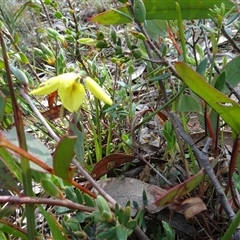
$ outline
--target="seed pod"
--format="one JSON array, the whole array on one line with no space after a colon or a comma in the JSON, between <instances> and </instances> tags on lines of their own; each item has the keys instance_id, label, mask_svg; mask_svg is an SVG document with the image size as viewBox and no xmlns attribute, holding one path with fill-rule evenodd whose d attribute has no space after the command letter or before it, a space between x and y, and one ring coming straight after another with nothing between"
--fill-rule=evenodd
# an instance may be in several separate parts
<instances>
[{"instance_id":1,"label":"seed pod","mask_svg":"<svg viewBox=\"0 0 240 240\"><path fill-rule=\"evenodd\" d=\"M55 58L54 53L52 51L46 44L42 43L41 42L41 47L43 51L48 57Z\"/></svg>"},{"instance_id":2,"label":"seed pod","mask_svg":"<svg viewBox=\"0 0 240 240\"><path fill-rule=\"evenodd\" d=\"M108 46L108 44L104 41L100 41L96 44L96 48L100 48L101 49L109 47Z\"/></svg>"},{"instance_id":3,"label":"seed pod","mask_svg":"<svg viewBox=\"0 0 240 240\"><path fill-rule=\"evenodd\" d=\"M134 49L132 52L132 53L135 58L136 59L140 59L142 57L142 53L140 49Z\"/></svg>"},{"instance_id":4,"label":"seed pod","mask_svg":"<svg viewBox=\"0 0 240 240\"><path fill-rule=\"evenodd\" d=\"M137 23L143 23L146 19L146 11L145 6L142 0L136 0L134 1L133 12L134 18Z\"/></svg>"}]
</instances>

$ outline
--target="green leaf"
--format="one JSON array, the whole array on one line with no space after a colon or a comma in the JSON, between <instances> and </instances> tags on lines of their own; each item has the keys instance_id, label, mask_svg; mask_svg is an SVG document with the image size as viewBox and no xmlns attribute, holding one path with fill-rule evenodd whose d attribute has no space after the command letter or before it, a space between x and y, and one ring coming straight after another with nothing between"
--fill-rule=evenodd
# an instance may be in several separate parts
<instances>
[{"instance_id":1,"label":"green leaf","mask_svg":"<svg viewBox=\"0 0 240 240\"><path fill-rule=\"evenodd\" d=\"M96 236L96 239L105 239L109 240L112 239L116 239L116 229L117 228L113 227L108 229L107 230L100 233ZM123 238L122 240L124 240Z\"/></svg>"},{"instance_id":2,"label":"green leaf","mask_svg":"<svg viewBox=\"0 0 240 240\"><path fill-rule=\"evenodd\" d=\"M22 172L20 166L17 164L15 159L11 153L4 148L0 148L0 158L2 159L9 169L11 169L11 172L17 177L18 181L22 182Z\"/></svg>"},{"instance_id":3,"label":"green leaf","mask_svg":"<svg viewBox=\"0 0 240 240\"><path fill-rule=\"evenodd\" d=\"M49 166L52 167L52 158L49 152L47 147L38 139L32 136L32 135L25 132L26 139L27 143L28 151L30 154L36 157ZM12 143L17 146L19 146L18 141L17 132L16 134L16 129L15 127L8 131L3 131L2 133L5 138ZM46 171L34 163L30 162L30 168L35 170L37 171L46 172ZM14 158L18 161L19 161L19 157Z\"/></svg>"},{"instance_id":4,"label":"green leaf","mask_svg":"<svg viewBox=\"0 0 240 240\"><path fill-rule=\"evenodd\" d=\"M18 80L21 85L26 86L28 85L28 79L25 73L16 67L14 67L14 66L10 64L9 66L11 71L14 76L15 74L16 79Z\"/></svg>"},{"instance_id":5,"label":"green leaf","mask_svg":"<svg viewBox=\"0 0 240 240\"><path fill-rule=\"evenodd\" d=\"M137 221L135 220L131 220L127 222L129 223L126 224L126 228L133 230L137 227Z\"/></svg>"},{"instance_id":6,"label":"green leaf","mask_svg":"<svg viewBox=\"0 0 240 240\"><path fill-rule=\"evenodd\" d=\"M8 167L4 162L4 161L0 156L0 188L4 189L11 190L17 193L20 193L20 190L18 188L18 182L16 178L9 168Z\"/></svg>"},{"instance_id":7,"label":"green leaf","mask_svg":"<svg viewBox=\"0 0 240 240\"><path fill-rule=\"evenodd\" d=\"M77 126L74 124L72 123L71 122L69 127L70 129L77 138L77 140L75 144L75 152L78 160L82 165L84 162L84 134L78 130Z\"/></svg>"},{"instance_id":8,"label":"green leaf","mask_svg":"<svg viewBox=\"0 0 240 240\"><path fill-rule=\"evenodd\" d=\"M3 232L0 232L0 239L3 240L7 240L6 237Z\"/></svg>"},{"instance_id":9,"label":"green leaf","mask_svg":"<svg viewBox=\"0 0 240 240\"><path fill-rule=\"evenodd\" d=\"M77 203L82 204L83 204L83 196L82 192L78 189L75 190L77 201Z\"/></svg>"},{"instance_id":10,"label":"green leaf","mask_svg":"<svg viewBox=\"0 0 240 240\"><path fill-rule=\"evenodd\" d=\"M190 95L183 95L178 99L176 109L177 107L177 111L182 112L200 112L202 111L200 103L192 96Z\"/></svg>"},{"instance_id":11,"label":"green leaf","mask_svg":"<svg viewBox=\"0 0 240 240\"><path fill-rule=\"evenodd\" d=\"M30 238L28 237L26 232L17 230L17 229L7 225L0 223L0 230L1 232L11 234L13 236L17 237L18 239L27 240Z\"/></svg>"},{"instance_id":12,"label":"green leaf","mask_svg":"<svg viewBox=\"0 0 240 240\"><path fill-rule=\"evenodd\" d=\"M225 72L226 76L226 79L230 84L233 88L236 87L237 84L240 83L240 77L239 79L240 73L240 56L238 56L226 64L221 71L221 73ZM230 90L228 89L226 85L225 84L221 91L222 92L226 94L226 95L230 93ZM214 78L213 83L214 84L218 81L220 76L222 77L224 76L218 75Z\"/></svg>"},{"instance_id":13,"label":"green leaf","mask_svg":"<svg viewBox=\"0 0 240 240\"><path fill-rule=\"evenodd\" d=\"M175 198L181 197L187 194L193 190L203 179L204 178L204 174L203 169L196 174L188 179L182 183L172 188L165 194L154 203L159 206L163 206L173 201L174 201Z\"/></svg>"},{"instance_id":14,"label":"green leaf","mask_svg":"<svg viewBox=\"0 0 240 240\"><path fill-rule=\"evenodd\" d=\"M196 72L184 63L178 61L175 65L176 70L179 75L189 88L208 103L221 117L233 130L236 134L240 134L240 120L235 116L240 116L240 106L235 102L206 82L206 80Z\"/></svg>"},{"instance_id":15,"label":"green leaf","mask_svg":"<svg viewBox=\"0 0 240 240\"><path fill-rule=\"evenodd\" d=\"M6 98L4 94L0 91L0 122L2 122L4 114L4 112L6 104Z\"/></svg>"},{"instance_id":16,"label":"green leaf","mask_svg":"<svg viewBox=\"0 0 240 240\"><path fill-rule=\"evenodd\" d=\"M209 18L209 14L211 14L210 8L214 9L214 5L220 7L221 4L224 3L227 11L231 9L235 5L228 0L204 0L200 1L196 0L167 0L169 1L163 0L145 0L144 3L146 10L146 20L154 19L175 20L176 18L176 6L175 2L179 3L181 9L182 19L204 19ZM96 23L105 25L116 24L124 24L132 21L126 15L131 16L128 6L127 4L117 9L117 11L111 10L106 11L95 16L90 19L91 21Z\"/></svg>"},{"instance_id":17,"label":"green leaf","mask_svg":"<svg viewBox=\"0 0 240 240\"><path fill-rule=\"evenodd\" d=\"M80 38L78 41L79 43L84 44L90 46L94 45L95 46L97 44L98 40L97 39L87 38Z\"/></svg>"},{"instance_id":18,"label":"green leaf","mask_svg":"<svg viewBox=\"0 0 240 240\"><path fill-rule=\"evenodd\" d=\"M166 37L168 36L167 26L167 22L164 20L152 19L154 20L146 20L146 28L147 32L152 39L157 41L157 40L159 36Z\"/></svg>"},{"instance_id":19,"label":"green leaf","mask_svg":"<svg viewBox=\"0 0 240 240\"><path fill-rule=\"evenodd\" d=\"M214 87L221 92L222 92L223 89L225 85L226 79L226 72L224 71L220 73L217 77L215 82Z\"/></svg>"},{"instance_id":20,"label":"green leaf","mask_svg":"<svg viewBox=\"0 0 240 240\"><path fill-rule=\"evenodd\" d=\"M118 240L126 240L128 236L128 235L126 231L121 225L117 225L116 228L116 235Z\"/></svg>"},{"instance_id":21,"label":"green leaf","mask_svg":"<svg viewBox=\"0 0 240 240\"><path fill-rule=\"evenodd\" d=\"M53 182L48 179L44 178L42 178L41 181L41 185L46 192L51 196L57 198L61 198L59 199L63 198L63 195L60 190Z\"/></svg>"},{"instance_id":22,"label":"green leaf","mask_svg":"<svg viewBox=\"0 0 240 240\"><path fill-rule=\"evenodd\" d=\"M76 194L71 186L66 186L65 189L66 198L72 201L73 202L77 203L77 199Z\"/></svg>"},{"instance_id":23,"label":"green leaf","mask_svg":"<svg viewBox=\"0 0 240 240\"><path fill-rule=\"evenodd\" d=\"M171 227L167 222L163 221L162 222L165 234L167 238L165 239L169 240L173 240L175 239L175 235L173 229L172 231Z\"/></svg>"},{"instance_id":24,"label":"green leaf","mask_svg":"<svg viewBox=\"0 0 240 240\"><path fill-rule=\"evenodd\" d=\"M64 136L57 145L56 149L53 156L53 167L56 174L58 176L65 180L69 180L72 178L73 170L70 166L72 160L75 154L74 149L74 148L77 138L75 137Z\"/></svg>"},{"instance_id":25,"label":"green leaf","mask_svg":"<svg viewBox=\"0 0 240 240\"><path fill-rule=\"evenodd\" d=\"M86 216L83 212L79 211L77 211L76 214L76 219L77 219L79 223L83 223L85 219L85 215Z\"/></svg>"},{"instance_id":26,"label":"green leaf","mask_svg":"<svg viewBox=\"0 0 240 240\"><path fill-rule=\"evenodd\" d=\"M90 207L95 207L95 204L93 200L89 195L85 194L83 194L83 198L86 205Z\"/></svg>"},{"instance_id":27,"label":"green leaf","mask_svg":"<svg viewBox=\"0 0 240 240\"><path fill-rule=\"evenodd\" d=\"M51 214L46 211L45 210L41 205L38 205L38 207L40 210L42 214L46 220L51 231L51 232L53 239L62 240L66 240L68 239L66 235L66 233L64 233L63 229L59 223L58 222L54 215Z\"/></svg>"}]
</instances>

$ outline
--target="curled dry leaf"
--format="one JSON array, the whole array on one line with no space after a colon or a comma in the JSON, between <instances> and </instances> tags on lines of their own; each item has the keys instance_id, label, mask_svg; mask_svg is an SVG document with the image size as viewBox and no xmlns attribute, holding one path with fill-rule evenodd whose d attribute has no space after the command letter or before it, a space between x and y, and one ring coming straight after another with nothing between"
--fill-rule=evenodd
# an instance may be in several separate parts
<instances>
[{"instance_id":1,"label":"curled dry leaf","mask_svg":"<svg viewBox=\"0 0 240 240\"><path fill-rule=\"evenodd\" d=\"M113 153L103 158L97 163L95 165L91 173L91 175L94 179L98 180L99 179L104 175L114 168L116 168L125 163L133 161L133 160L137 158L134 156L121 153Z\"/></svg>"},{"instance_id":2,"label":"curled dry leaf","mask_svg":"<svg viewBox=\"0 0 240 240\"><path fill-rule=\"evenodd\" d=\"M184 215L187 220L188 220L196 215L201 212L207 210L205 203L203 202L201 198L197 197L192 197L187 199L182 202L180 209Z\"/></svg>"}]
</instances>

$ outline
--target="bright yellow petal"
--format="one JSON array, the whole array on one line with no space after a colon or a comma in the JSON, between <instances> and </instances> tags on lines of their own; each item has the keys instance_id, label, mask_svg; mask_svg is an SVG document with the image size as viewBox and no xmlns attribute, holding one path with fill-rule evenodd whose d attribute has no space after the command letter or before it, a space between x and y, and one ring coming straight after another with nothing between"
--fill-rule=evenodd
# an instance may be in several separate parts
<instances>
[{"instance_id":1,"label":"bright yellow petal","mask_svg":"<svg viewBox=\"0 0 240 240\"><path fill-rule=\"evenodd\" d=\"M57 90L60 84L59 79L56 77L54 77L40 84L37 89L35 89L28 94L32 94L39 95L44 95L49 94Z\"/></svg>"},{"instance_id":2,"label":"bright yellow petal","mask_svg":"<svg viewBox=\"0 0 240 240\"><path fill-rule=\"evenodd\" d=\"M110 105L112 105L112 100L109 95L107 95L103 89L91 78L89 77L84 78L85 84L87 88L95 97L104 102Z\"/></svg>"},{"instance_id":3,"label":"bright yellow petal","mask_svg":"<svg viewBox=\"0 0 240 240\"><path fill-rule=\"evenodd\" d=\"M58 94L61 100L63 105L68 111L73 112L77 111L85 100L85 90L82 84L79 83L75 81L66 81L59 87L58 92Z\"/></svg>"},{"instance_id":4,"label":"bright yellow petal","mask_svg":"<svg viewBox=\"0 0 240 240\"><path fill-rule=\"evenodd\" d=\"M72 72L70 73L68 73L62 74L58 76L57 76L59 80L61 82L61 86L63 84L69 85L70 86L73 82L74 81L75 83L76 79L78 79L80 75L76 73Z\"/></svg>"},{"instance_id":5,"label":"bright yellow petal","mask_svg":"<svg viewBox=\"0 0 240 240\"><path fill-rule=\"evenodd\" d=\"M28 94L32 94L39 95L44 95L49 94L55 91L59 88L59 86L65 82L68 82L68 80L73 80L77 79L79 75L75 73L71 72L73 73L68 73L62 74L58 76L53 77L44 82L39 85L37 89L35 89Z\"/></svg>"}]
</instances>

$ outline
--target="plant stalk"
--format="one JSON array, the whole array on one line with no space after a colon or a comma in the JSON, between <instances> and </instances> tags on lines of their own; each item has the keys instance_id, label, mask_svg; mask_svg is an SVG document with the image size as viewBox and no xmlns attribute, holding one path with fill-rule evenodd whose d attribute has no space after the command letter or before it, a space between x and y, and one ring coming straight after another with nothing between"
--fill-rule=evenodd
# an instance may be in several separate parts
<instances>
[{"instance_id":1,"label":"plant stalk","mask_svg":"<svg viewBox=\"0 0 240 240\"><path fill-rule=\"evenodd\" d=\"M3 36L2 30L0 28L0 42L2 50L3 59L4 61L6 73L9 89L14 115L14 121L16 124L16 128L18 139L20 149L21 148L26 151L27 151L27 146L26 139L24 131L22 116L22 113L17 103L12 81L11 74L8 61L8 58L4 41ZM25 158L21 156L20 158L21 162L22 178L23 179L24 193L25 196L33 196L32 185L31 171L29 161ZM26 209L27 227L28 239L35 239L35 222L34 209L34 205L32 205L26 204Z\"/></svg>"}]
</instances>

